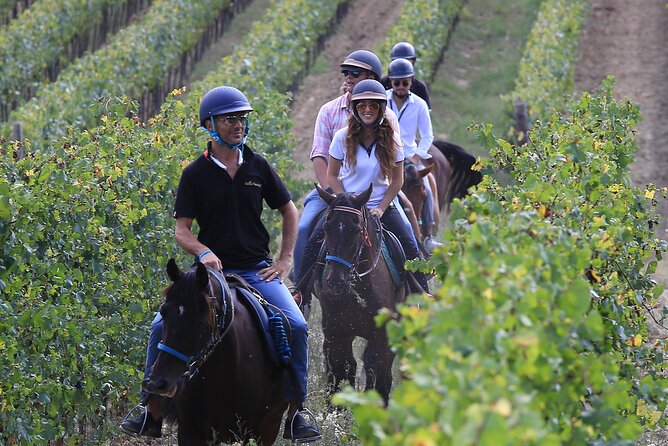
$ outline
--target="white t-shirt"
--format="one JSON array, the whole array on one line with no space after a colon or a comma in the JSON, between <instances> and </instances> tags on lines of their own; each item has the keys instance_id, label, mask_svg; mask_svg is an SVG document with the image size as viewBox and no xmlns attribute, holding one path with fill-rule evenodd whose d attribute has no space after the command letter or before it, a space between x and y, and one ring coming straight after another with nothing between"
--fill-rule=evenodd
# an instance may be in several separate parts
<instances>
[{"instance_id":1,"label":"white t-shirt","mask_svg":"<svg viewBox=\"0 0 668 446\"><path fill-rule=\"evenodd\" d=\"M432 125L428 106L424 100L415 94L410 93L407 99L400 110L397 109L397 105L393 97L393 90L387 90L388 105L388 109L391 109L397 115L400 126L400 131L405 153L407 159L412 157L416 154L422 159L429 159L433 156L428 151L434 139ZM417 135L419 131L420 137L419 144Z\"/></svg>"},{"instance_id":2,"label":"white t-shirt","mask_svg":"<svg viewBox=\"0 0 668 446\"><path fill-rule=\"evenodd\" d=\"M336 132L330 146L329 152L330 156L338 160L342 161L342 165L339 176L345 191L357 194L364 192L372 183L373 189L370 199L367 204L367 208L372 208L377 207L382 200L389 186L389 179L382 174L380 163L376 155L376 144L374 143L369 153L362 145L358 145L355 168L351 169L346 161L346 152L344 144L347 133L347 126ZM399 146L396 155L395 162L399 163L404 160L404 155L403 148Z\"/></svg>"}]
</instances>

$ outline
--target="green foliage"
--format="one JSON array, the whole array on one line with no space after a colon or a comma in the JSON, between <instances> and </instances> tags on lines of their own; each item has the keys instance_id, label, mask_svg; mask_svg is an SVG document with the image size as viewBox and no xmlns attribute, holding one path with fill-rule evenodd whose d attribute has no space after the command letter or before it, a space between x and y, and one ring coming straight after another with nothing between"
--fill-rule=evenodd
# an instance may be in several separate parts
<instances>
[{"instance_id":1,"label":"green foliage","mask_svg":"<svg viewBox=\"0 0 668 446\"><path fill-rule=\"evenodd\" d=\"M69 125L81 129L93 126L97 120L90 105L101 98L126 96L137 99L145 92L149 91L162 83L172 68L181 62L182 55L195 46L202 34L221 11L229 5L229 0L204 0L196 2L188 2L181 0L156 0L138 22L131 25L113 36L108 45L96 52L87 54L73 63L61 73L56 81L41 88L38 94L10 115L10 122L22 121L24 128L25 137L33 140L33 147L46 146L48 141L65 134ZM6 127L4 133L9 134Z\"/></svg>"},{"instance_id":2,"label":"green foliage","mask_svg":"<svg viewBox=\"0 0 668 446\"><path fill-rule=\"evenodd\" d=\"M0 73L0 116L7 117L5 113L22 103L43 83L48 82L48 72L50 68L66 66L74 55L71 46L75 38L82 38L99 26L104 18L107 22L113 22L114 11L122 9L130 0L39 0L0 32L0 52L3 56L3 69Z\"/></svg>"},{"instance_id":3,"label":"green foliage","mask_svg":"<svg viewBox=\"0 0 668 446\"><path fill-rule=\"evenodd\" d=\"M391 49L397 42L406 41L412 44L415 48L419 61L416 65L416 76L428 83L432 80L441 57L447 43L454 24L454 19L464 3L460 0L408 0L404 4L396 22L376 51L384 66L389 67ZM417 15L415 11L421 12Z\"/></svg>"},{"instance_id":4,"label":"green foliage","mask_svg":"<svg viewBox=\"0 0 668 446\"><path fill-rule=\"evenodd\" d=\"M48 147L25 147L28 157L16 162L13 157L16 146L0 145L0 238L3 248L0 258L0 330L0 444L18 440L23 444L40 444L62 437L73 443L81 440L73 426L85 426L86 433L100 439L118 424L109 414L110 407L125 403L129 393L134 394L141 377L149 321L160 300L159 291L165 285L164 266L169 257L176 256L181 265L189 260L174 244L171 211L181 169L202 151L207 137L198 127L197 109L202 92L233 79L234 85L246 92L255 110L251 117L250 145L268 158L281 174L292 169L289 114L286 72L296 75L295 67L306 63L304 49L314 45L337 9L328 2L289 1L274 3L267 18L275 18L285 14L302 19L283 23L282 28L260 27L241 45L249 50L240 63L221 62L237 71L221 69L196 86L181 102L183 90L175 90L156 117L144 124L136 118L137 105L126 100L106 99L95 102L89 113L96 118L90 131L69 130ZM272 62L258 57L258 67L249 63L258 56L272 57L275 41L299 35L300 48ZM279 233L279 219L274 215L266 219L275 238ZM300 183L286 179L293 194Z\"/></svg>"},{"instance_id":5,"label":"green foliage","mask_svg":"<svg viewBox=\"0 0 668 446\"><path fill-rule=\"evenodd\" d=\"M402 321L388 323L388 333L401 362L401 371L408 379L396 387L387 410L380 408L377 397L343 393L339 399L353 409L363 444L484 445L632 444L643 426L655 426L665 408L664 389L667 383L661 372L665 345L648 345L644 307L650 306L661 291L651 279L646 264L652 253L660 257L667 247L651 232L651 223L656 221L653 186L642 192L630 187L628 167L635 149L632 129L639 115L635 104L614 102L611 83L606 83L598 96L585 95L569 115L557 115L549 122L536 128L530 145L517 147L492 137L487 128L481 128L481 140L490 142L492 159L484 164L491 175L491 168L509 170L512 184L502 187L489 176L470 198L453 206L453 228L446 233L447 245L432 261L443 284L436 300L402 307Z\"/></svg>"}]
</instances>

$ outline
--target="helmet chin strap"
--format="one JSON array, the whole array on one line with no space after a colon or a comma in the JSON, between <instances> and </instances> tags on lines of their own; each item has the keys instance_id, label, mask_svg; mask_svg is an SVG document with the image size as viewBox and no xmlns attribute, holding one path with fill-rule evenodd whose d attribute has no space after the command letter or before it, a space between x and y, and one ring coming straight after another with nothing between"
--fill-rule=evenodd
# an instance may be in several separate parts
<instances>
[{"instance_id":1,"label":"helmet chin strap","mask_svg":"<svg viewBox=\"0 0 668 446\"><path fill-rule=\"evenodd\" d=\"M249 133L249 121L247 121L245 127L244 131L244 135L242 139L239 143L232 145L224 141L220 136L214 126L213 132L205 127L203 127L209 134L212 139L223 146L228 147L232 151L236 149L236 148L240 148L242 152L242 160L243 158L243 147ZM213 122L213 115L211 118L211 122Z\"/></svg>"}]
</instances>

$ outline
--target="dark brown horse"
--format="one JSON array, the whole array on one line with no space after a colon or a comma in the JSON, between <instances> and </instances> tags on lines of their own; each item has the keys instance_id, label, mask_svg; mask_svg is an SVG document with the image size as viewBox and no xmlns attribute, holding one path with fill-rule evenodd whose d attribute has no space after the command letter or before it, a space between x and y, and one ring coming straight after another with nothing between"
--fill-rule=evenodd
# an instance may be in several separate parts
<instances>
[{"instance_id":1,"label":"dark brown horse","mask_svg":"<svg viewBox=\"0 0 668 446\"><path fill-rule=\"evenodd\" d=\"M229 442L253 439L264 445L273 444L279 430L282 416L288 405L283 393L281 368L273 363L262 335L245 301L236 297L220 274L208 269L200 262L183 274L172 258L167 265L168 274L173 283L164 291L165 299L160 309L164 321L163 336L159 354L150 374L143 382L143 388L150 393L167 397L164 401L176 407L169 413L162 413L170 421L176 421L178 425L178 440L180 445L205 445L211 442Z\"/></svg>"},{"instance_id":2,"label":"dark brown horse","mask_svg":"<svg viewBox=\"0 0 668 446\"><path fill-rule=\"evenodd\" d=\"M364 356L364 367L366 375L366 389L377 389L387 404L392 384L392 375L391 371L394 355L388 344L385 327L378 327L374 319L380 310L385 308L394 313L396 304L404 300L406 295L406 287L396 282L381 249L381 237L380 220L370 217L366 205L371 194L372 188L357 196L346 192L333 196L318 187L318 193L328 205L324 226L325 238L324 243L327 254L322 279L315 284L315 291L321 306L324 341L323 350L328 372L328 380L333 392L339 390L341 382L347 380L354 386L357 365L353 353L353 340L358 336L368 340Z\"/></svg>"},{"instance_id":3,"label":"dark brown horse","mask_svg":"<svg viewBox=\"0 0 668 446\"><path fill-rule=\"evenodd\" d=\"M432 163L426 168L418 171L415 165L407 163L405 167L405 176L402 190L410 201L419 220L427 193L421 178L431 171L435 180L437 193L434 199L436 228L440 223L440 215L443 211L447 212L450 205L455 198L462 198L466 196L469 188L479 183L482 179L482 173L471 169L476 162L476 158L465 151L461 146L445 141L435 140L429 150L432 157Z\"/></svg>"}]
</instances>

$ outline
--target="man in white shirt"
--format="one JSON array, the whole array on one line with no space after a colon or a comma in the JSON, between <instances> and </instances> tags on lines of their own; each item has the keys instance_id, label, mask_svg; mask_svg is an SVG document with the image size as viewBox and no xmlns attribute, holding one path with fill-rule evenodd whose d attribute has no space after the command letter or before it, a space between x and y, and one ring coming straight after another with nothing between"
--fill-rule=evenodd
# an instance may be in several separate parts
<instances>
[{"instance_id":1,"label":"man in white shirt","mask_svg":"<svg viewBox=\"0 0 668 446\"><path fill-rule=\"evenodd\" d=\"M405 161L414 163L419 167L423 166L423 161L431 159L432 155L428 151L434 138L428 105L424 100L410 91L414 75L413 63L405 59L399 58L391 62L389 68L389 75L392 85L392 89L387 91L388 106L397 116L399 122L401 137L404 147ZM431 252L441 244L434 240L432 233L435 224L433 199L435 192L429 179L424 176L424 181L427 192L427 196L421 217L423 221L422 225L424 238L423 243L426 249Z\"/></svg>"}]
</instances>

